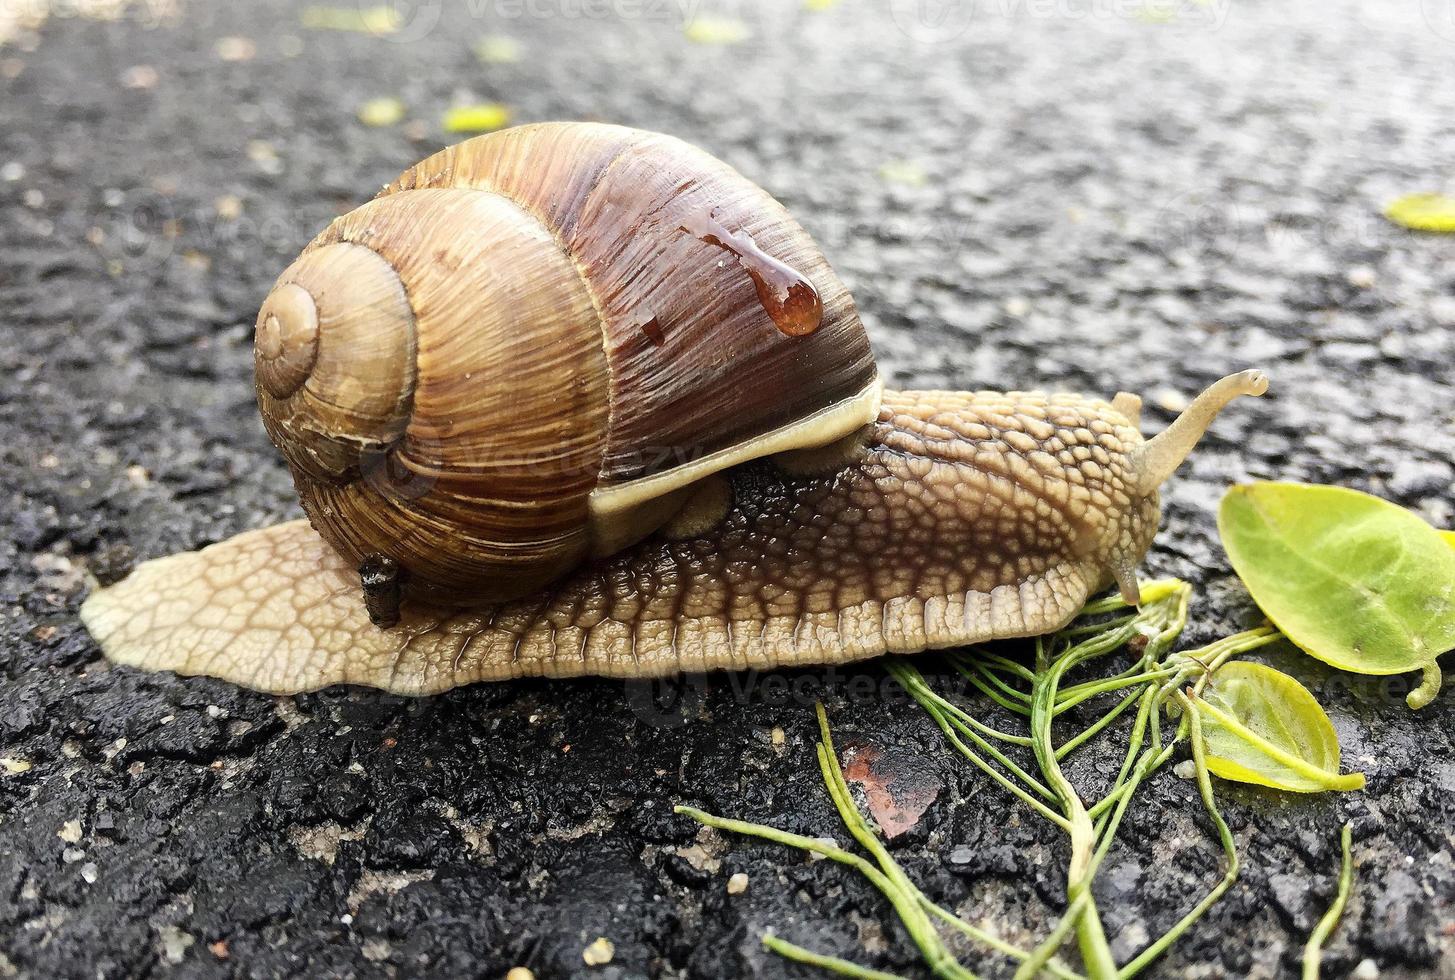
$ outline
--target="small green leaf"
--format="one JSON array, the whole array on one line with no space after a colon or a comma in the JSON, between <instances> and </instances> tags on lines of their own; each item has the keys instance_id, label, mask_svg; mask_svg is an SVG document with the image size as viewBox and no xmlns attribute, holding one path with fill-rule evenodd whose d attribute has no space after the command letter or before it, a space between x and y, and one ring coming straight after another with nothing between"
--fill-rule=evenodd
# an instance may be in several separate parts
<instances>
[{"instance_id":1,"label":"small green leaf","mask_svg":"<svg viewBox=\"0 0 1455 980\"><path fill-rule=\"evenodd\" d=\"M1202 722L1208 770L1222 778L1296 792L1319 792L1327 790L1355 790L1364 787L1364 775L1356 773L1340 775L1340 751L1334 727L1312 694L1294 679L1270 667L1244 661L1232 661L1218 669L1201 695L1192 700Z\"/></svg>"},{"instance_id":2,"label":"small green leaf","mask_svg":"<svg viewBox=\"0 0 1455 980\"><path fill-rule=\"evenodd\" d=\"M1401 196L1387 204L1384 212L1386 217L1393 222L1409 229L1421 231L1450 233L1455 231L1455 197L1437 193L1414 193Z\"/></svg>"},{"instance_id":3,"label":"small green leaf","mask_svg":"<svg viewBox=\"0 0 1455 980\"><path fill-rule=\"evenodd\" d=\"M358 108L358 117L364 125L377 128L393 126L402 120L406 112L406 107L401 100L391 97L382 97L366 101Z\"/></svg>"},{"instance_id":4,"label":"small green leaf","mask_svg":"<svg viewBox=\"0 0 1455 980\"><path fill-rule=\"evenodd\" d=\"M899 184L910 187L924 187L929 180L923 167L915 161L909 160L890 160L880 165L877 172L879 177L888 183Z\"/></svg>"},{"instance_id":5,"label":"small green leaf","mask_svg":"<svg viewBox=\"0 0 1455 980\"><path fill-rule=\"evenodd\" d=\"M1412 708L1424 707L1439 689L1441 676L1436 657L1455 646L1455 552L1443 537L1417 515L1379 498L1345 488L1287 483L1258 483L1231 488L1223 499L1218 520L1220 534L1232 564L1261 608L1289 639L1311 655L1341 669L1378 676L1423 669L1425 681L1406 698Z\"/></svg>"},{"instance_id":6,"label":"small green leaf","mask_svg":"<svg viewBox=\"0 0 1455 980\"><path fill-rule=\"evenodd\" d=\"M365 33L381 36L397 33L401 23L401 16L392 6L386 4L370 7L358 6L308 6L301 13L301 21L304 27L319 30L329 30Z\"/></svg>"},{"instance_id":7,"label":"small green leaf","mask_svg":"<svg viewBox=\"0 0 1455 980\"><path fill-rule=\"evenodd\" d=\"M736 18L709 16L698 16L685 26L686 37L692 42L707 45L729 45L741 43L751 37L751 32L746 23Z\"/></svg>"},{"instance_id":8,"label":"small green leaf","mask_svg":"<svg viewBox=\"0 0 1455 980\"><path fill-rule=\"evenodd\" d=\"M498 103L485 103L485 104L456 107L446 112L443 119L443 129L449 133L478 132L489 132L503 128L510 123L511 115L508 108Z\"/></svg>"},{"instance_id":9,"label":"small green leaf","mask_svg":"<svg viewBox=\"0 0 1455 980\"><path fill-rule=\"evenodd\" d=\"M512 37L496 34L482 36L475 44L475 55L484 64L505 64L518 62L521 57L521 44Z\"/></svg>"}]
</instances>

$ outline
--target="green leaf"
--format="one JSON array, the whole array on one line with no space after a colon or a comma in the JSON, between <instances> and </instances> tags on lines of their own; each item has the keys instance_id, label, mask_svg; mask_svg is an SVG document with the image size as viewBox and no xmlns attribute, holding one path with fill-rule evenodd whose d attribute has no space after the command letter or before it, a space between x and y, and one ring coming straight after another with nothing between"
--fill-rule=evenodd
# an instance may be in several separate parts
<instances>
[{"instance_id":1,"label":"green leaf","mask_svg":"<svg viewBox=\"0 0 1455 980\"><path fill-rule=\"evenodd\" d=\"M445 113L442 122L443 129L448 133L491 132L509 125L511 118L510 110L505 106L498 103L483 103L452 108Z\"/></svg>"},{"instance_id":2,"label":"green leaf","mask_svg":"<svg viewBox=\"0 0 1455 980\"><path fill-rule=\"evenodd\" d=\"M1455 547L1455 530L1442 530L1438 533L1453 547Z\"/></svg>"},{"instance_id":3,"label":"green leaf","mask_svg":"<svg viewBox=\"0 0 1455 980\"><path fill-rule=\"evenodd\" d=\"M351 6L310 6L303 9L301 19L303 26L311 29L345 31L371 34L381 36L397 33L403 17L389 4L365 7L361 3Z\"/></svg>"},{"instance_id":4,"label":"green leaf","mask_svg":"<svg viewBox=\"0 0 1455 980\"><path fill-rule=\"evenodd\" d=\"M382 97L366 101L358 108L358 117L364 125L377 128L393 126L402 120L406 112L406 107L401 100L391 97Z\"/></svg>"},{"instance_id":5,"label":"green leaf","mask_svg":"<svg viewBox=\"0 0 1455 980\"><path fill-rule=\"evenodd\" d=\"M1225 779L1305 793L1363 788L1365 780L1361 773L1339 774L1340 751L1334 727L1312 694L1293 678L1265 665L1234 660L1217 669L1205 690L1192 701L1201 718L1209 771Z\"/></svg>"},{"instance_id":6,"label":"green leaf","mask_svg":"<svg viewBox=\"0 0 1455 980\"><path fill-rule=\"evenodd\" d=\"M474 50L478 59L484 64L505 64L518 62L521 57L521 44L513 38L505 35L493 34L483 36L476 42Z\"/></svg>"},{"instance_id":7,"label":"green leaf","mask_svg":"<svg viewBox=\"0 0 1455 980\"><path fill-rule=\"evenodd\" d=\"M736 18L708 16L698 16L685 26L686 37L692 42L707 45L732 45L748 40L752 35L746 23Z\"/></svg>"},{"instance_id":8,"label":"green leaf","mask_svg":"<svg viewBox=\"0 0 1455 980\"><path fill-rule=\"evenodd\" d=\"M1399 197L1386 205L1384 213L1390 221L1412 230L1448 233L1455 232L1455 197L1436 193L1414 193Z\"/></svg>"},{"instance_id":9,"label":"green leaf","mask_svg":"<svg viewBox=\"0 0 1455 980\"><path fill-rule=\"evenodd\" d=\"M1220 534L1233 566L1267 616L1291 641L1313 656L1338 668L1366 674L1385 675L1420 669L1426 678L1406 699L1412 708L1424 707L1439 689L1441 676L1435 657L1455 646L1455 551L1439 533L1415 514L1368 494L1337 487L1284 483L1258 483L1231 488L1222 501L1218 521Z\"/></svg>"}]
</instances>

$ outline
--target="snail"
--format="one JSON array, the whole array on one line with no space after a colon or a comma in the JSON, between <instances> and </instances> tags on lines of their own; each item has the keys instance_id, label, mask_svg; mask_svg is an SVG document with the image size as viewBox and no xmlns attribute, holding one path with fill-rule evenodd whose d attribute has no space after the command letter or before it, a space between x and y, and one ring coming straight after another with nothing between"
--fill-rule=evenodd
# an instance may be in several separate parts
<instances>
[{"instance_id":1,"label":"snail","mask_svg":"<svg viewBox=\"0 0 1455 980\"><path fill-rule=\"evenodd\" d=\"M884 390L852 298L806 233L770 195L713 157L675 138L607 125L547 122L475 138L430 156L322 232L280 276L259 312L255 342L256 392L266 431L288 462L306 517L148 563L86 599L80 615L108 657L119 663L216 677L279 694L348 682L419 695L477 681L541 675L642 677L673 672L821 664L1045 633L1064 625L1090 596L1114 582L1130 603L1138 600L1135 572L1158 528L1160 487L1230 400L1267 389L1263 375L1251 370L1214 382L1162 434L1143 442L1138 396Z\"/></svg>"}]
</instances>

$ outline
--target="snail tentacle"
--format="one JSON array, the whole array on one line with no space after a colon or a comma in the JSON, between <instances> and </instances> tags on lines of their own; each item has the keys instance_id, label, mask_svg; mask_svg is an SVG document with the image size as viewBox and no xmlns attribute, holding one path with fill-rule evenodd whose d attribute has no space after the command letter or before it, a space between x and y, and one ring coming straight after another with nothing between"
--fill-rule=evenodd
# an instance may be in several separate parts
<instances>
[{"instance_id":1,"label":"snail tentacle","mask_svg":"<svg viewBox=\"0 0 1455 980\"><path fill-rule=\"evenodd\" d=\"M1246 395L1258 397L1268 390L1268 381L1261 371L1247 370L1221 379L1203 391L1165 430L1143 445L1135 455L1135 465L1140 474L1139 487L1143 493L1152 493L1171 476L1186 458L1221 411L1236 398Z\"/></svg>"}]
</instances>

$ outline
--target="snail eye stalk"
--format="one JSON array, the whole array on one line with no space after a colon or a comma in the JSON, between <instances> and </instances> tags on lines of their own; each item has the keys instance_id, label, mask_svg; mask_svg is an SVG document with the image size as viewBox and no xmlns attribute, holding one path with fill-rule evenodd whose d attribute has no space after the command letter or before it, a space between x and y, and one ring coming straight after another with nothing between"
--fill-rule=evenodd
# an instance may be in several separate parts
<instances>
[{"instance_id":1,"label":"snail eye stalk","mask_svg":"<svg viewBox=\"0 0 1455 980\"><path fill-rule=\"evenodd\" d=\"M1260 396L1268 390L1268 380L1260 370L1250 370L1224 377L1206 389L1162 432L1136 450L1132 457L1133 466L1139 477L1138 488L1143 495L1151 494L1171 476L1186 458L1224 407L1242 395Z\"/></svg>"}]
</instances>

